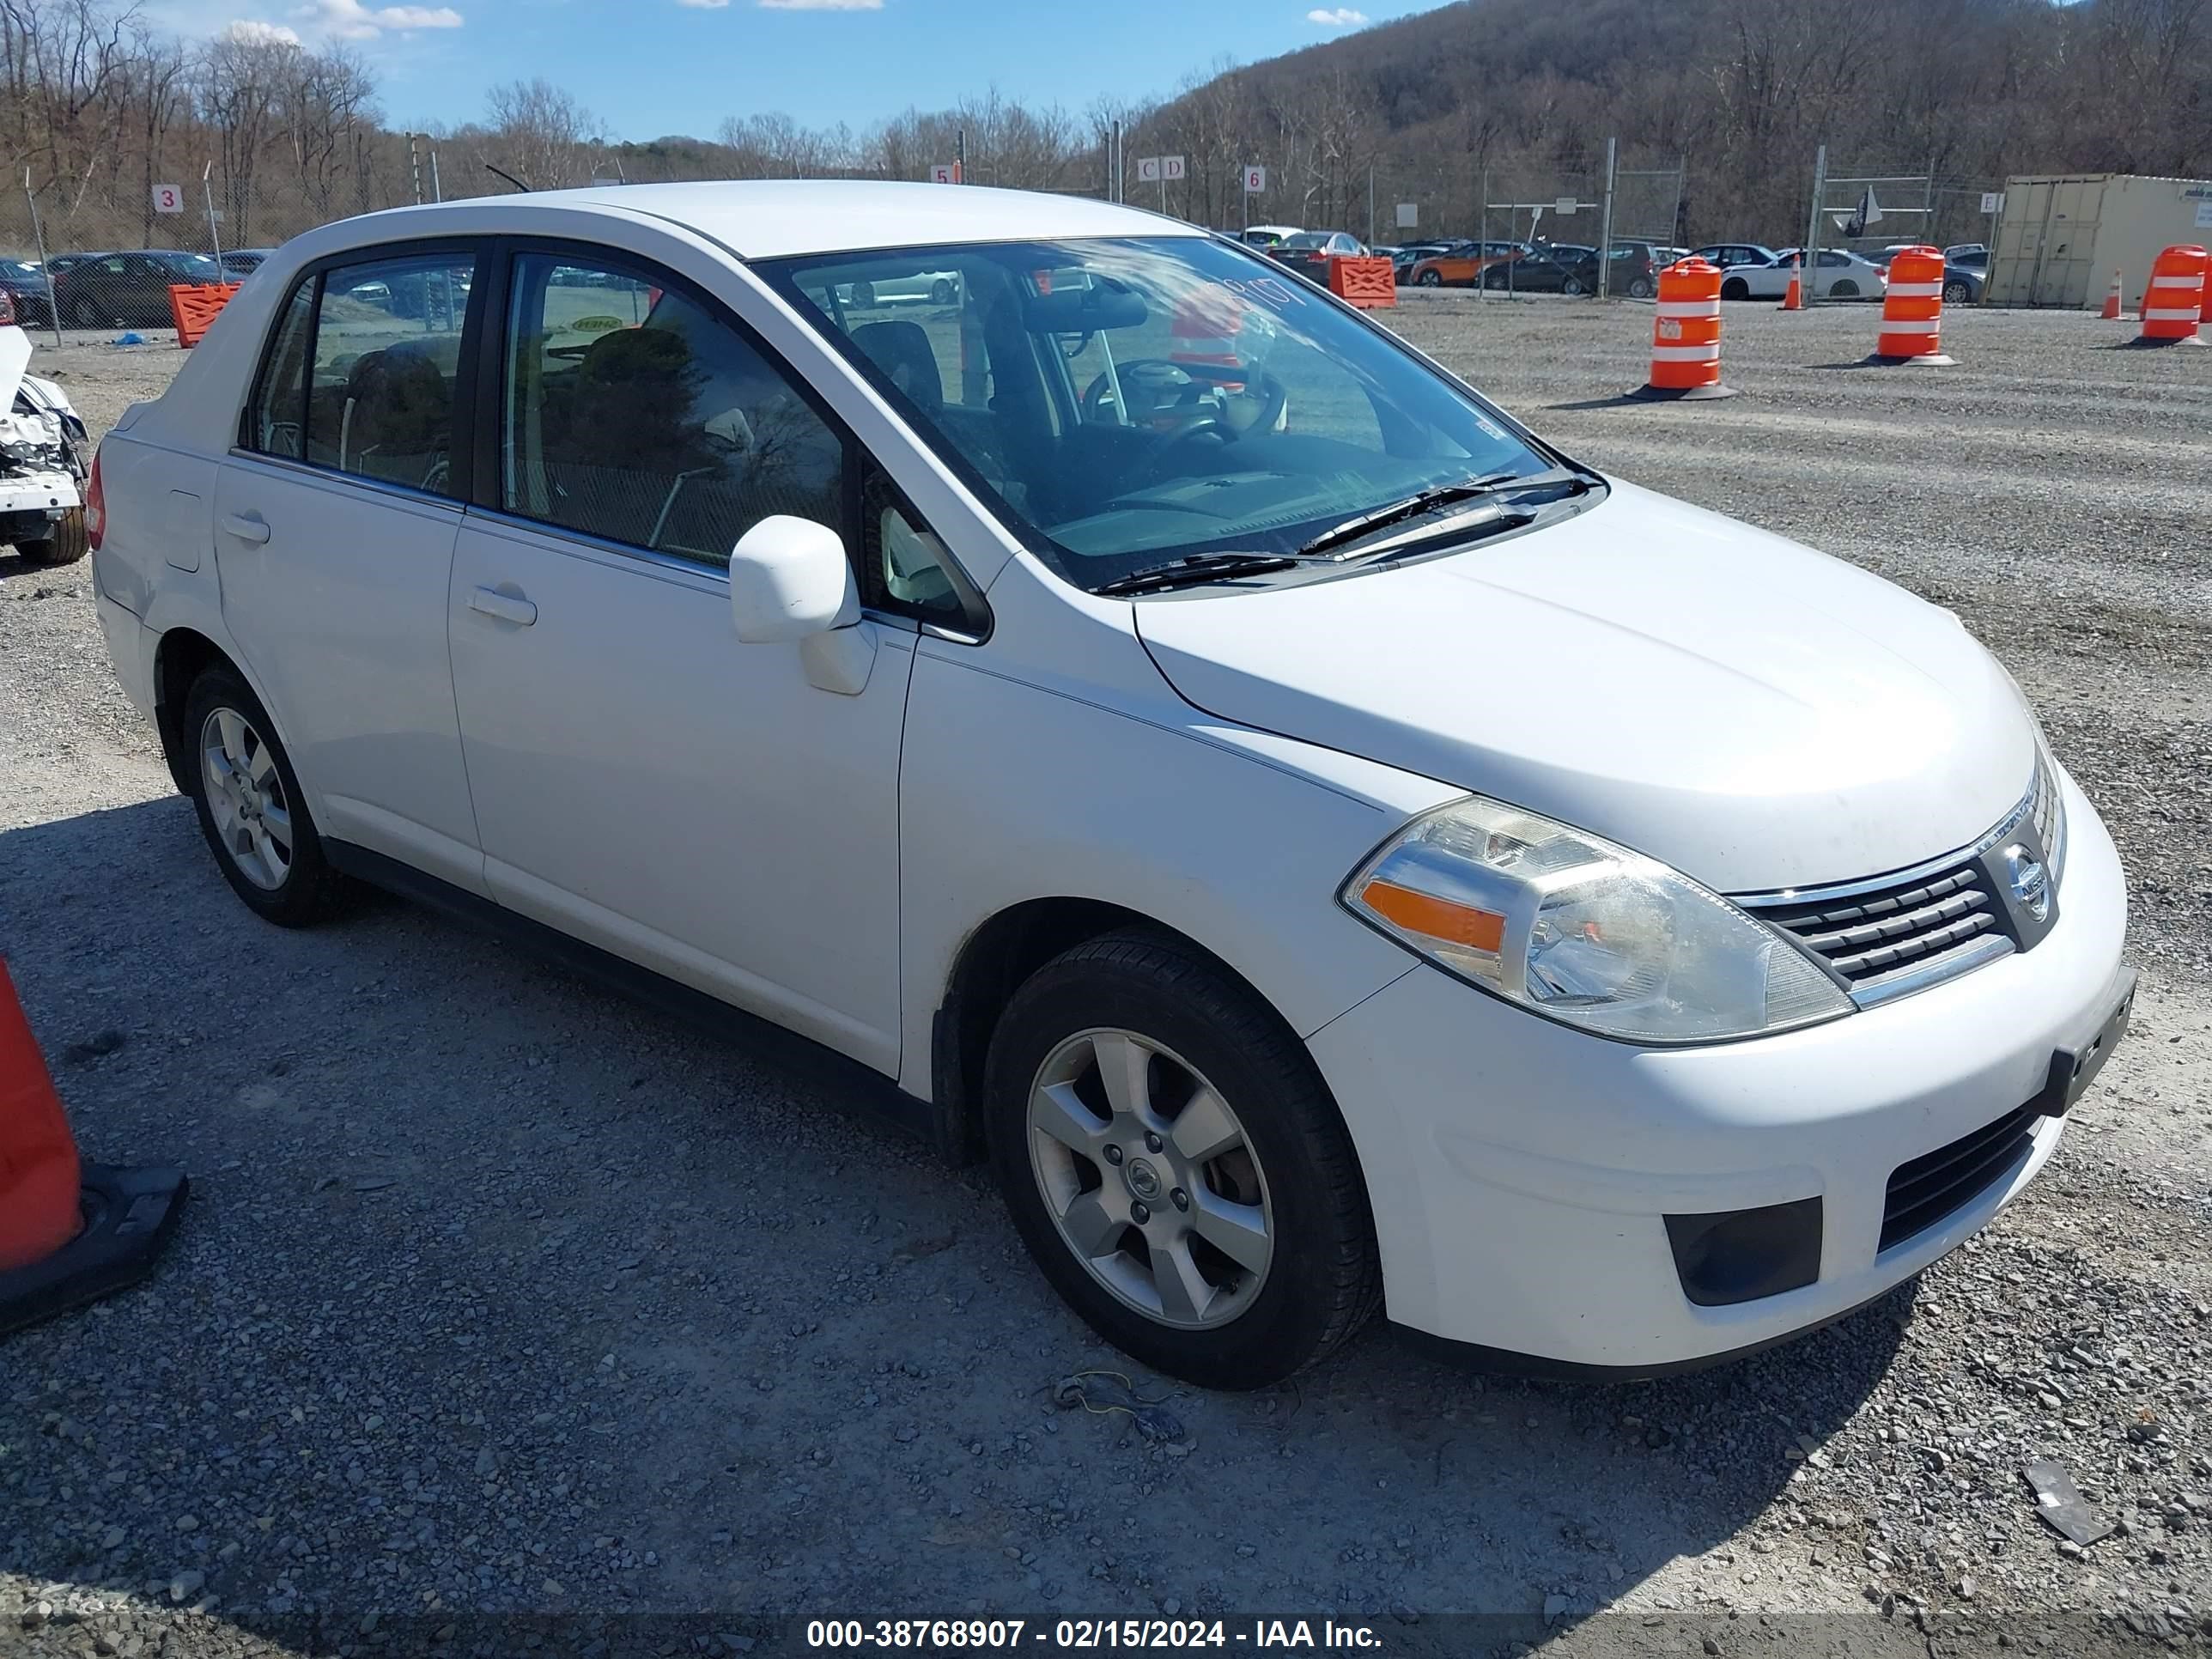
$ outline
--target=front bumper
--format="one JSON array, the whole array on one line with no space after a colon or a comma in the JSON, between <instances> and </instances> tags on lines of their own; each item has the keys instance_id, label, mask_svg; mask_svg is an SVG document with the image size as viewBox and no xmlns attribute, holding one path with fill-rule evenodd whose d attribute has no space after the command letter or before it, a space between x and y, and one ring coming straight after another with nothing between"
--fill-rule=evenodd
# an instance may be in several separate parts
<instances>
[{"instance_id":1,"label":"front bumper","mask_svg":"<svg viewBox=\"0 0 2212 1659\"><path fill-rule=\"evenodd\" d=\"M1651 1372L1729 1354L1827 1322L1918 1273L1979 1229L2035 1176L2058 1143L2063 1118L2037 1117L2025 1158L1969 1201L1925 1231L1881 1249L1886 1195L1893 1171L2030 1103L2048 1085L2054 1052L2089 1040L2120 993L2126 895L2118 857L2100 818L2069 779L2065 784L2070 841L2057 925L2038 945L1928 991L1802 1031L1691 1050L1641 1048L1597 1039L1532 1017L1423 965L1312 1036L1309 1045L1351 1125L1371 1197L1391 1318L1431 1335L1566 1365ZM1684 1294L1664 1218L1814 1199L1822 1205L1818 1279L1801 1288L1729 1305L1697 1306Z\"/></svg>"}]
</instances>

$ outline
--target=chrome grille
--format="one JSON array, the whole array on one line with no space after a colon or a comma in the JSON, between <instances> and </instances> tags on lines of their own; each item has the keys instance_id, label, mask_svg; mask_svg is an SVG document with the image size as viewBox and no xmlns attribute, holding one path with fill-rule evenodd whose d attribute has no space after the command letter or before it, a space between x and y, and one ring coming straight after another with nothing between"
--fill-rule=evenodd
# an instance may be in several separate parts
<instances>
[{"instance_id":1,"label":"chrome grille","mask_svg":"<svg viewBox=\"0 0 2212 1659\"><path fill-rule=\"evenodd\" d=\"M2010 813L1972 847L1907 871L1829 887L1735 896L1734 902L1793 937L1830 969L1862 1006L1917 991L1984 964L2018 947L1995 883L2002 878L1983 855L2033 825L2056 892L2063 870L2065 823L2058 776L2039 744L2028 792Z\"/></svg>"},{"instance_id":2,"label":"chrome grille","mask_svg":"<svg viewBox=\"0 0 2212 1659\"><path fill-rule=\"evenodd\" d=\"M1995 899L1979 864L1961 863L1930 878L1918 876L1891 887L1875 889L1843 901L1820 901L1794 908L1785 902L1760 911L1763 919L1794 934L1853 985L1970 945L1977 938L2002 932Z\"/></svg>"}]
</instances>

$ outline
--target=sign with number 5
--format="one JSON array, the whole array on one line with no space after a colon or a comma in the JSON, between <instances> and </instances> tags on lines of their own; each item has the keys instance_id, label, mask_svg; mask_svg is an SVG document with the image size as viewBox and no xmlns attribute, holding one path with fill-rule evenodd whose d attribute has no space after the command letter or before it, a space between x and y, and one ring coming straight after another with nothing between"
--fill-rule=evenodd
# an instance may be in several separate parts
<instances>
[{"instance_id":1,"label":"sign with number 5","mask_svg":"<svg viewBox=\"0 0 2212 1659\"><path fill-rule=\"evenodd\" d=\"M172 184L160 184L153 186L151 191L153 209L157 214L181 214L184 210L185 204L183 194L179 186Z\"/></svg>"}]
</instances>

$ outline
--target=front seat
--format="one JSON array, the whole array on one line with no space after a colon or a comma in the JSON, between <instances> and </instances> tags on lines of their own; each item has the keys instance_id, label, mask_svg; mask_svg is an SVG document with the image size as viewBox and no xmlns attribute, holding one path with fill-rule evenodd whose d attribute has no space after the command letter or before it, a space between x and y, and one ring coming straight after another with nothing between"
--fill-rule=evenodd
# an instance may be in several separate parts
<instances>
[{"instance_id":1,"label":"front seat","mask_svg":"<svg viewBox=\"0 0 2212 1659\"><path fill-rule=\"evenodd\" d=\"M943 381L935 355L923 326L910 320L891 320L865 324L852 330L852 340L910 400L927 410L943 405Z\"/></svg>"}]
</instances>

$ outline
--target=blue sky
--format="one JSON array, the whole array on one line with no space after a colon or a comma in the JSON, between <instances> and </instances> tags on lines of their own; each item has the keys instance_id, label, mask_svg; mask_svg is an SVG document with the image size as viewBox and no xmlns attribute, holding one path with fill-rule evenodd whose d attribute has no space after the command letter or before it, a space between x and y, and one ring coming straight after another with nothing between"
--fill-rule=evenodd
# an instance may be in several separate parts
<instances>
[{"instance_id":1,"label":"blue sky","mask_svg":"<svg viewBox=\"0 0 2212 1659\"><path fill-rule=\"evenodd\" d=\"M937 109L996 85L1005 96L1079 111L1101 93L1133 98L1169 92L1188 74L1226 56L1248 63L1438 3L1438 0L1360 0L1343 7L1291 0L1111 0L1111 4L1073 6L1053 0L434 0L434 3L380 5L374 0L167 0L162 20L185 34L209 34L234 21L288 31L308 45L346 40L373 63L392 125L454 125L480 114L488 85L539 75L567 88L623 138L643 139L678 131L710 136L726 115L781 110L811 125L847 121L858 129L908 106Z\"/></svg>"}]
</instances>

